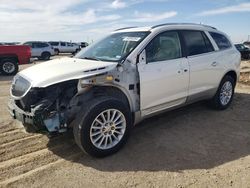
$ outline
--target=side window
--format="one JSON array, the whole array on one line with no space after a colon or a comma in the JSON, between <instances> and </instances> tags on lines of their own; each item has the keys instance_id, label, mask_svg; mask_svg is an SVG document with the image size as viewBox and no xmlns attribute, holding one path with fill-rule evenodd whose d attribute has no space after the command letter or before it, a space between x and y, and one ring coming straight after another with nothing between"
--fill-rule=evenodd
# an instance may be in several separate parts
<instances>
[{"instance_id":1,"label":"side window","mask_svg":"<svg viewBox=\"0 0 250 188\"><path fill-rule=\"evenodd\" d=\"M71 43L67 43L67 47L68 46L72 47L74 45Z\"/></svg>"},{"instance_id":2,"label":"side window","mask_svg":"<svg viewBox=\"0 0 250 188\"><path fill-rule=\"evenodd\" d=\"M49 46L47 44L43 43L34 43L35 48L43 48Z\"/></svg>"},{"instance_id":3,"label":"side window","mask_svg":"<svg viewBox=\"0 0 250 188\"><path fill-rule=\"evenodd\" d=\"M61 42L61 46L66 46L66 43L65 42Z\"/></svg>"},{"instance_id":4,"label":"side window","mask_svg":"<svg viewBox=\"0 0 250 188\"><path fill-rule=\"evenodd\" d=\"M165 32L160 34L153 39L148 45L146 48L146 58L148 63L156 62L160 61L164 61L178 58L182 57L181 48L179 37L177 32L173 31L168 31L170 32Z\"/></svg>"},{"instance_id":5,"label":"side window","mask_svg":"<svg viewBox=\"0 0 250 188\"><path fill-rule=\"evenodd\" d=\"M221 50L226 49L231 47L231 44L229 40L223 35L218 33L210 32L209 32L212 37L216 43L219 49Z\"/></svg>"},{"instance_id":6,"label":"side window","mask_svg":"<svg viewBox=\"0 0 250 188\"><path fill-rule=\"evenodd\" d=\"M59 42L48 42L53 46L58 46L59 44Z\"/></svg>"},{"instance_id":7,"label":"side window","mask_svg":"<svg viewBox=\"0 0 250 188\"><path fill-rule=\"evenodd\" d=\"M46 43L40 43L40 48L44 48L50 46Z\"/></svg>"},{"instance_id":8,"label":"side window","mask_svg":"<svg viewBox=\"0 0 250 188\"><path fill-rule=\"evenodd\" d=\"M234 46L239 50L244 50L245 47L242 45L237 44L237 45Z\"/></svg>"},{"instance_id":9,"label":"side window","mask_svg":"<svg viewBox=\"0 0 250 188\"><path fill-rule=\"evenodd\" d=\"M49 47L50 45L48 43L44 43L44 47Z\"/></svg>"},{"instance_id":10,"label":"side window","mask_svg":"<svg viewBox=\"0 0 250 188\"><path fill-rule=\"evenodd\" d=\"M39 43L32 43L32 48L39 48Z\"/></svg>"},{"instance_id":11,"label":"side window","mask_svg":"<svg viewBox=\"0 0 250 188\"><path fill-rule=\"evenodd\" d=\"M209 40L205 34L206 33L204 33L200 31L192 31L186 30L188 31L182 31L183 36L187 49L187 55L189 56L201 54L213 51L213 48Z\"/></svg>"}]
</instances>

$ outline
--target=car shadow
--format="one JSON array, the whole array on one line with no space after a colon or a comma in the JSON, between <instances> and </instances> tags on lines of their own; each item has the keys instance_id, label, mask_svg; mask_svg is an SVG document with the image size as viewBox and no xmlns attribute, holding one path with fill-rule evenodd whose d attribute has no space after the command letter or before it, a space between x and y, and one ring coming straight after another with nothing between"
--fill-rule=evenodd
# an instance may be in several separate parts
<instances>
[{"instance_id":1,"label":"car shadow","mask_svg":"<svg viewBox=\"0 0 250 188\"><path fill-rule=\"evenodd\" d=\"M250 99L250 94L242 94L236 93L234 101L230 108L224 111L217 111L209 109L202 103L198 103L182 108L145 120L135 127L132 132L129 140L125 147L117 153L111 156L101 159L97 159L89 156L81 152L79 148L74 144L68 149L68 145L73 143L73 137L71 133L61 136L60 140L62 149L58 150L53 149L53 138L48 144L48 148L57 155L68 160L103 171L179 171L193 169L209 169L246 156L250 155L250 117L249 115L250 107L249 103ZM70 159L67 154L72 152L77 153L81 153L79 157ZM70 152L65 152L67 150Z\"/></svg>"}]
</instances>

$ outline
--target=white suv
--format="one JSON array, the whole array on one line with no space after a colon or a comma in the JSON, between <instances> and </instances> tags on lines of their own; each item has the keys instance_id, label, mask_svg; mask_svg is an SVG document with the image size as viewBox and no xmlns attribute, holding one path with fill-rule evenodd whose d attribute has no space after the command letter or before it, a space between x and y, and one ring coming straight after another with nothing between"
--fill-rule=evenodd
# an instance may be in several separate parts
<instances>
[{"instance_id":1,"label":"white suv","mask_svg":"<svg viewBox=\"0 0 250 188\"><path fill-rule=\"evenodd\" d=\"M47 42L33 41L28 41L30 42L26 42L22 45L27 45L31 47L31 56L33 57L37 57L38 59L45 60L49 60L51 56L54 56L55 54L54 48L48 43Z\"/></svg>"},{"instance_id":2,"label":"white suv","mask_svg":"<svg viewBox=\"0 0 250 188\"><path fill-rule=\"evenodd\" d=\"M65 42L60 42L50 41L49 43L54 47L56 54L63 53L70 53L74 54L78 52L79 50L80 52L80 45L75 43Z\"/></svg>"},{"instance_id":3,"label":"white suv","mask_svg":"<svg viewBox=\"0 0 250 188\"><path fill-rule=\"evenodd\" d=\"M103 157L118 151L126 141L132 127L144 118L200 100L208 100L213 107L219 110L225 110L233 100L235 86L239 76L240 66L240 54L225 34L210 26L191 24L164 24L151 27L119 29L100 41L88 47L72 58L59 59L37 65L19 72L14 79L11 89L11 99L9 105L9 110L11 115L22 122L26 129L45 130L49 132L64 132L73 127L75 139L80 148L92 156Z\"/></svg>"}]
</instances>

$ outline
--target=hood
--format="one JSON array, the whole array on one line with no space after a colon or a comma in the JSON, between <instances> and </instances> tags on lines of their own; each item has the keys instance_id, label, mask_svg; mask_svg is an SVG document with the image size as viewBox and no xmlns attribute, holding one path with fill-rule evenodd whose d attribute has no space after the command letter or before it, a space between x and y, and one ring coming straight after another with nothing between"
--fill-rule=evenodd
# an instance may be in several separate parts
<instances>
[{"instance_id":1,"label":"hood","mask_svg":"<svg viewBox=\"0 0 250 188\"><path fill-rule=\"evenodd\" d=\"M30 82L32 87L46 87L60 82L87 77L102 73L107 72L115 68L118 63L111 62L97 61L89 60L74 58L62 58L58 59L52 60L46 62L35 65L20 72L18 74L26 79Z\"/></svg>"}]
</instances>

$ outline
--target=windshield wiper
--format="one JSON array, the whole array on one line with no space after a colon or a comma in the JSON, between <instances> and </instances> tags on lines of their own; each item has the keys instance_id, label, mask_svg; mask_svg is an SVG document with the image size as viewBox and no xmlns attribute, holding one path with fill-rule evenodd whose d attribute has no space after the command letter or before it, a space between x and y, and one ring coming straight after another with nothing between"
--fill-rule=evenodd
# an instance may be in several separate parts
<instances>
[{"instance_id":1,"label":"windshield wiper","mask_svg":"<svg viewBox=\"0 0 250 188\"><path fill-rule=\"evenodd\" d=\"M81 59L93 60L98 61L102 61L100 59L93 57L84 57Z\"/></svg>"}]
</instances>

